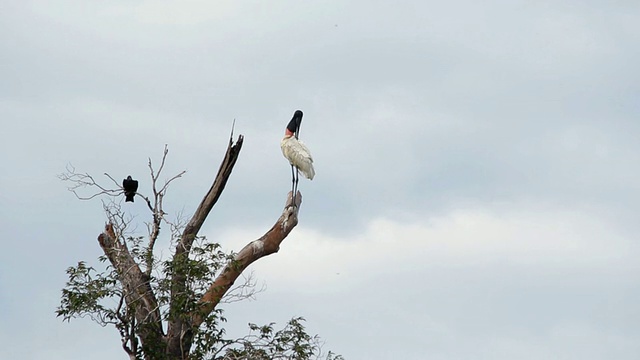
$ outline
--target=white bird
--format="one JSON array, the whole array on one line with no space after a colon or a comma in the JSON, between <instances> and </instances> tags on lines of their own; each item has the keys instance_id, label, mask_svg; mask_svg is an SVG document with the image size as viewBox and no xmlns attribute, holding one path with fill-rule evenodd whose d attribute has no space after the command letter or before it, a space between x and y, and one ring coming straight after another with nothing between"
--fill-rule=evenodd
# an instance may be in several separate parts
<instances>
[{"instance_id":1,"label":"white bird","mask_svg":"<svg viewBox=\"0 0 640 360\"><path fill-rule=\"evenodd\" d=\"M301 123L303 114L301 110L296 110L285 131L285 135L281 142L281 148L284 156L290 163L292 170L292 192L294 199L297 192L298 176L298 169L307 179L312 180L315 175L315 171L313 165L313 158L308 148L298 138ZM296 169L294 172L294 166Z\"/></svg>"}]
</instances>

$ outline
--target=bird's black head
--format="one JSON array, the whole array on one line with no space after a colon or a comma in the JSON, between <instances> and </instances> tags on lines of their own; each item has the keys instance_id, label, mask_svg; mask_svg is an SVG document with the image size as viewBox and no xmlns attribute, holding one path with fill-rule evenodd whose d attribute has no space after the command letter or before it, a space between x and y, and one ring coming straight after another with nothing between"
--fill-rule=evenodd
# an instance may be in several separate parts
<instances>
[{"instance_id":1,"label":"bird's black head","mask_svg":"<svg viewBox=\"0 0 640 360\"><path fill-rule=\"evenodd\" d=\"M295 134L296 138L297 138L303 115L303 112L300 110L296 110L291 120L287 126L287 128L291 133Z\"/></svg>"},{"instance_id":2,"label":"bird's black head","mask_svg":"<svg viewBox=\"0 0 640 360\"><path fill-rule=\"evenodd\" d=\"M127 180L132 180L132 178L129 174L129 176L127 176Z\"/></svg>"}]
</instances>

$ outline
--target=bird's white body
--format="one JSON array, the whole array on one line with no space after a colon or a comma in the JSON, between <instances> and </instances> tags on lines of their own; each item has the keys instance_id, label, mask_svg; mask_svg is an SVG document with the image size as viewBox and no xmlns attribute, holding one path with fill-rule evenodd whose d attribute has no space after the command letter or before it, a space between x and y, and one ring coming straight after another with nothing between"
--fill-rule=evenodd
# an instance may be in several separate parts
<instances>
[{"instance_id":1,"label":"bird's white body","mask_svg":"<svg viewBox=\"0 0 640 360\"><path fill-rule=\"evenodd\" d=\"M297 139L293 136L285 136L281 142L281 148L284 156L290 163L292 165L298 168L307 179L312 180L316 174L313 166L313 159L309 149L305 146L303 142Z\"/></svg>"}]
</instances>

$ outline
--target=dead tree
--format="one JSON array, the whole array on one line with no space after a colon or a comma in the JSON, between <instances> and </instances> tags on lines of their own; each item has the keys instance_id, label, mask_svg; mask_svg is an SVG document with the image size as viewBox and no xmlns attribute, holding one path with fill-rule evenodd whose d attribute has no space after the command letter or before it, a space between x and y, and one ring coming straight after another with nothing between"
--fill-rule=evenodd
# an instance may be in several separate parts
<instances>
[{"instance_id":1,"label":"dead tree","mask_svg":"<svg viewBox=\"0 0 640 360\"><path fill-rule=\"evenodd\" d=\"M63 299L57 313L65 319L87 315L103 324L114 324L120 332L123 348L131 359L160 359L173 360L195 358L191 351L197 345L205 348L218 342L219 346L215 354L234 342L210 335L201 337L203 325L210 325L220 320L217 307L249 265L260 258L278 252L280 245L298 223L298 213L302 200L301 194L288 192L284 208L272 227L261 237L250 242L236 254L229 256L220 254L215 244L203 244L199 231L221 195L236 163L243 143L242 134L234 143L232 134L223 160L213 183L188 221L177 223L168 221L162 205L169 183L183 175L184 171L165 181L163 186L158 186L158 178L164 167L168 151L166 146L159 169L155 171L149 158L153 194L150 198L140 194L153 216L148 224L148 238L127 236L128 221L115 202L105 204L108 220L104 230L98 237L98 242L104 253L103 259L107 265L107 272L100 274L83 262L68 270L70 280L63 292ZM79 199L90 199L100 195L121 196L122 189L114 178L105 174L116 186L112 188L101 186L88 174L77 173L74 168L69 168L60 178L74 184L69 188ZM171 226L174 250L172 258L164 263L165 278L155 277L153 271L157 266L154 248L163 224ZM193 258L210 258L210 264L226 264L220 270L208 269L213 276L203 275L198 279L205 279L207 286L194 290L192 278L196 267ZM86 197L79 196L79 189L86 186L97 188L98 192ZM110 297L117 300L117 306L107 307L104 300Z\"/></svg>"}]
</instances>

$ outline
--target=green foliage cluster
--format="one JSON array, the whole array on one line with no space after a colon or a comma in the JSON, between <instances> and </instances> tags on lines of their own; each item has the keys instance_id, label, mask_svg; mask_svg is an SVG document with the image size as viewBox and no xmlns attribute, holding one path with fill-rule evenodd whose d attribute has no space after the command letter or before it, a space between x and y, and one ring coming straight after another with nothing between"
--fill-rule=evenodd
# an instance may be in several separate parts
<instances>
[{"instance_id":1,"label":"green foliage cluster","mask_svg":"<svg viewBox=\"0 0 640 360\"><path fill-rule=\"evenodd\" d=\"M226 320L221 309L216 309L207 315L202 324L193 335L193 343L189 358L193 360L274 359L312 359L343 360L343 358L332 353L322 355L320 337L307 334L303 325L304 319L300 317L292 318L282 330L274 330L274 323L262 326L249 323L249 334L241 338L227 339L223 324ZM136 336L141 325L135 322L135 307L125 301L124 292L117 273L104 256L98 258L104 266L102 271L90 266L82 261L66 270L69 278L62 292L61 302L56 312L57 316L67 321L73 318L89 317L102 326L114 325L120 333L124 344L128 341L136 345L141 340ZM154 272L150 272L148 282L157 299L163 322L177 317L183 317L199 308L199 300L226 264L233 264L233 254L226 254L220 248L219 244L208 242L203 238L198 238L194 243L190 257L176 257L163 261L153 258ZM125 242L136 262L145 263L152 254L143 246L143 237L128 237ZM186 287L172 293L172 278L179 274L186 276ZM144 352L156 347L147 345L146 350L130 345L129 351L134 352L136 359L150 358ZM152 354L152 358L163 358Z\"/></svg>"},{"instance_id":2,"label":"green foliage cluster","mask_svg":"<svg viewBox=\"0 0 640 360\"><path fill-rule=\"evenodd\" d=\"M250 323L249 326L251 333L242 340L238 342L240 346L234 348L228 349L223 357L218 359L225 360L248 359L262 360L281 359L311 359L315 357L319 349L320 338L317 335L312 337L305 331L305 327L303 326L304 318L300 317L296 317L291 319L283 329L276 331L274 329L274 322L267 325L260 326ZM344 360L342 356L329 352L325 357L326 360Z\"/></svg>"}]
</instances>

